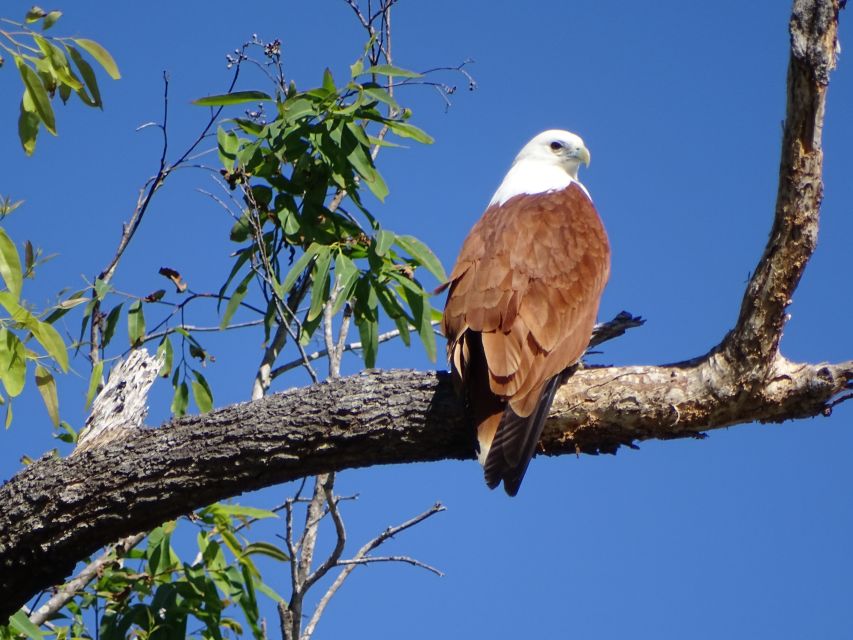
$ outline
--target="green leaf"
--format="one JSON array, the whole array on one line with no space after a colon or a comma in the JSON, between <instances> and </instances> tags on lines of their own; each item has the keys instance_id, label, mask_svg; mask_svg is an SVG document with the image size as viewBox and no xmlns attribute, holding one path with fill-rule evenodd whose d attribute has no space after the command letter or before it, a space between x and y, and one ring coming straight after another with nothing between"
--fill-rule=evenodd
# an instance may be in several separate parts
<instances>
[{"instance_id":1,"label":"green leaf","mask_svg":"<svg viewBox=\"0 0 853 640\"><path fill-rule=\"evenodd\" d=\"M18 337L6 328L1 328L0 333L0 378L10 398L19 395L25 386L26 368L26 349Z\"/></svg>"},{"instance_id":2,"label":"green leaf","mask_svg":"<svg viewBox=\"0 0 853 640\"><path fill-rule=\"evenodd\" d=\"M341 147L347 154L347 160L364 179L372 193L382 202L389 192L387 186L380 174L376 169L369 152L369 147L360 140L365 134L360 126L352 122L348 122L343 132Z\"/></svg>"},{"instance_id":3,"label":"green leaf","mask_svg":"<svg viewBox=\"0 0 853 640\"><path fill-rule=\"evenodd\" d=\"M71 297L65 300L60 301L57 305L59 309L65 310L69 310L81 305L91 302L91 298L85 297L79 296L81 297Z\"/></svg>"},{"instance_id":4,"label":"green leaf","mask_svg":"<svg viewBox=\"0 0 853 640\"><path fill-rule=\"evenodd\" d=\"M30 621L24 610L19 610L9 618L9 625L16 633L24 635L32 640L42 640L45 636L36 625Z\"/></svg>"},{"instance_id":5,"label":"green leaf","mask_svg":"<svg viewBox=\"0 0 853 640\"><path fill-rule=\"evenodd\" d=\"M383 229L378 231L374 239L375 245L374 252L375 250L376 255L381 257L385 255L394 242L396 234L388 230Z\"/></svg>"},{"instance_id":6,"label":"green leaf","mask_svg":"<svg viewBox=\"0 0 853 640\"><path fill-rule=\"evenodd\" d=\"M315 258L317 254L323 247L317 243L312 243L293 265L282 283L280 295L283 297L293 286L297 280L302 274L310 262Z\"/></svg>"},{"instance_id":7,"label":"green leaf","mask_svg":"<svg viewBox=\"0 0 853 640\"><path fill-rule=\"evenodd\" d=\"M353 79L362 74L364 69L364 63L362 58L360 58L350 66L351 76Z\"/></svg>"},{"instance_id":8,"label":"green leaf","mask_svg":"<svg viewBox=\"0 0 853 640\"><path fill-rule=\"evenodd\" d=\"M167 378L171 373L173 361L173 349L170 338L167 334L161 341L158 347L157 354L158 358L162 356L163 364L158 374L160 377Z\"/></svg>"},{"instance_id":9,"label":"green leaf","mask_svg":"<svg viewBox=\"0 0 853 640\"><path fill-rule=\"evenodd\" d=\"M239 556L242 550L242 546L238 539L231 530L227 529L221 528L219 532L226 546L235 556Z\"/></svg>"},{"instance_id":10,"label":"green leaf","mask_svg":"<svg viewBox=\"0 0 853 640\"><path fill-rule=\"evenodd\" d=\"M428 246L413 236L410 235L396 236L395 242L397 245L423 266L442 283L447 280L447 276L439 260Z\"/></svg>"},{"instance_id":11,"label":"green leaf","mask_svg":"<svg viewBox=\"0 0 853 640\"><path fill-rule=\"evenodd\" d=\"M247 294L249 285L254 277L254 271L249 271L233 292L229 300L219 326L220 329L225 329Z\"/></svg>"},{"instance_id":12,"label":"green leaf","mask_svg":"<svg viewBox=\"0 0 853 640\"><path fill-rule=\"evenodd\" d=\"M25 23L30 24L36 22L46 16L48 14L40 7L34 4L27 12L25 16Z\"/></svg>"},{"instance_id":13,"label":"green leaf","mask_svg":"<svg viewBox=\"0 0 853 640\"><path fill-rule=\"evenodd\" d=\"M265 542L255 542L244 547L244 555L248 556L256 554L266 556L284 562L289 562L290 560L289 556L282 551L279 547L271 543Z\"/></svg>"},{"instance_id":14,"label":"green leaf","mask_svg":"<svg viewBox=\"0 0 853 640\"><path fill-rule=\"evenodd\" d=\"M173 398L170 408L173 415L177 417L185 415L189 402L189 388L185 381L183 381L178 386L175 382Z\"/></svg>"},{"instance_id":15,"label":"green leaf","mask_svg":"<svg viewBox=\"0 0 853 640\"><path fill-rule=\"evenodd\" d=\"M221 127L217 127L217 138L219 158L223 166L229 170L233 168L239 146L239 139L233 131L227 132Z\"/></svg>"},{"instance_id":16,"label":"green leaf","mask_svg":"<svg viewBox=\"0 0 853 640\"><path fill-rule=\"evenodd\" d=\"M297 97L295 98L288 98L283 105L283 117L287 123L292 124L301 119L307 116L312 116L317 114L317 109L313 101L306 97Z\"/></svg>"},{"instance_id":17,"label":"green leaf","mask_svg":"<svg viewBox=\"0 0 853 640\"><path fill-rule=\"evenodd\" d=\"M225 106L261 101L272 101L273 99L268 94L258 91L240 91L227 94L223 94L204 97L193 101L192 104L199 106L208 106L212 107Z\"/></svg>"},{"instance_id":18,"label":"green leaf","mask_svg":"<svg viewBox=\"0 0 853 640\"><path fill-rule=\"evenodd\" d=\"M67 372L69 365L68 355L66 346L62 338L56 329L49 324L35 319L35 322L27 326L35 338L45 350L59 365L63 372Z\"/></svg>"},{"instance_id":19,"label":"green leaf","mask_svg":"<svg viewBox=\"0 0 853 640\"><path fill-rule=\"evenodd\" d=\"M38 390L43 400L54 427L59 427L60 422L59 417L58 396L55 381L50 371L41 365L37 365L35 372L35 379Z\"/></svg>"},{"instance_id":20,"label":"green leaf","mask_svg":"<svg viewBox=\"0 0 853 640\"><path fill-rule=\"evenodd\" d=\"M145 334L145 323L143 309L141 300L137 300L130 305L128 313L128 331L131 347L135 347L141 344Z\"/></svg>"},{"instance_id":21,"label":"green leaf","mask_svg":"<svg viewBox=\"0 0 853 640\"><path fill-rule=\"evenodd\" d=\"M418 78L423 77L421 73L416 72L391 65L385 64L381 64L368 67L362 72L365 74L371 74L396 77L411 78Z\"/></svg>"},{"instance_id":22,"label":"green leaf","mask_svg":"<svg viewBox=\"0 0 853 640\"><path fill-rule=\"evenodd\" d=\"M20 299L23 277L20 260L20 256L14 243L2 228L0 228L0 275L5 283L8 290L14 296L16 300Z\"/></svg>"},{"instance_id":23,"label":"green leaf","mask_svg":"<svg viewBox=\"0 0 853 640\"><path fill-rule=\"evenodd\" d=\"M90 39L74 38L73 41L81 48L91 55L104 69L113 79L117 80L121 77L117 65L112 57L107 50L103 48L100 44Z\"/></svg>"},{"instance_id":24,"label":"green leaf","mask_svg":"<svg viewBox=\"0 0 853 640\"><path fill-rule=\"evenodd\" d=\"M62 84L76 91L82 90L83 85L72 73L64 53L59 48L43 37L35 34L33 37L56 76Z\"/></svg>"},{"instance_id":25,"label":"green leaf","mask_svg":"<svg viewBox=\"0 0 853 640\"><path fill-rule=\"evenodd\" d=\"M337 93L337 89L330 69L326 68L324 72L322 84L322 88L331 94L332 93Z\"/></svg>"},{"instance_id":26,"label":"green leaf","mask_svg":"<svg viewBox=\"0 0 853 640\"><path fill-rule=\"evenodd\" d=\"M62 441L71 444L75 444L78 440L78 433L65 421L60 421L60 428L61 431L53 436Z\"/></svg>"},{"instance_id":27,"label":"green leaf","mask_svg":"<svg viewBox=\"0 0 853 640\"><path fill-rule=\"evenodd\" d=\"M48 13L44 18L42 29L46 31L54 25L59 19L63 14L61 11L53 10Z\"/></svg>"},{"instance_id":28,"label":"green leaf","mask_svg":"<svg viewBox=\"0 0 853 640\"><path fill-rule=\"evenodd\" d=\"M312 276L311 301L310 307L306 317L308 321L313 320L319 316L330 294L329 289L329 273L331 258L330 246L322 246L317 254L317 258L315 262Z\"/></svg>"},{"instance_id":29,"label":"green leaf","mask_svg":"<svg viewBox=\"0 0 853 640\"><path fill-rule=\"evenodd\" d=\"M356 266L351 259L342 253L338 253L336 257L335 263L336 285L339 289L338 295L331 311L333 316L337 314L343 306L352 296L353 291L360 275L360 271Z\"/></svg>"},{"instance_id":30,"label":"green leaf","mask_svg":"<svg viewBox=\"0 0 853 640\"><path fill-rule=\"evenodd\" d=\"M193 374L195 378L192 382L192 387L193 397L196 405L199 409L201 413L205 413L210 412L213 408L213 399L212 392L207 381L199 371L193 370Z\"/></svg>"},{"instance_id":31,"label":"green leaf","mask_svg":"<svg viewBox=\"0 0 853 640\"><path fill-rule=\"evenodd\" d=\"M78 95L85 104L95 107L102 107L102 102L96 75L92 67L88 62L76 48L64 42L67 51L78 69L89 92L91 97L84 91L78 91Z\"/></svg>"},{"instance_id":32,"label":"green leaf","mask_svg":"<svg viewBox=\"0 0 853 640\"><path fill-rule=\"evenodd\" d=\"M257 590L264 594L271 599L278 603L287 604L284 598L263 582L261 581L256 581Z\"/></svg>"},{"instance_id":33,"label":"green leaf","mask_svg":"<svg viewBox=\"0 0 853 640\"><path fill-rule=\"evenodd\" d=\"M113 289L111 285L107 282L101 278L97 278L94 284L94 288L96 295L98 301L104 301L106 297Z\"/></svg>"},{"instance_id":34,"label":"green leaf","mask_svg":"<svg viewBox=\"0 0 853 640\"><path fill-rule=\"evenodd\" d=\"M36 113L49 132L56 136L55 118L48 94L37 74L32 68L28 66L20 56L14 55L15 61L20 73L25 87L31 99Z\"/></svg>"},{"instance_id":35,"label":"green leaf","mask_svg":"<svg viewBox=\"0 0 853 640\"><path fill-rule=\"evenodd\" d=\"M102 380L103 368L104 364L103 360L99 360L93 368L91 373L85 403L85 408L88 409L91 405L97 392Z\"/></svg>"},{"instance_id":36,"label":"green leaf","mask_svg":"<svg viewBox=\"0 0 853 640\"><path fill-rule=\"evenodd\" d=\"M245 133L256 136L261 136L264 126L254 121L244 118L234 118L233 122L237 124Z\"/></svg>"},{"instance_id":37,"label":"green leaf","mask_svg":"<svg viewBox=\"0 0 853 640\"><path fill-rule=\"evenodd\" d=\"M18 125L18 131L19 139L24 150L27 155L32 155L34 151L39 128L40 120L35 110L35 106L28 90L25 90L21 101Z\"/></svg>"},{"instance_id":38,"label":"green leaf","mask_svg":"<svg viewBox=\"0 0 853 640\"><path fill-rule=\"evenodd\" d=\"M356 323L358 327L362 346L362 355L366 368L374 368L378 349L378 321L367 316L360 316L356 315Z\"/></svg>"},{"instance_id":39,"label":"green leaf","mask_svg":"<svg viewBox=\"0 0 853 640\"><path fill-rule=\"evenodd\" d=\"M241 243L247 240L251 234L253 228L250 218L250 214L247 210L234 224L230 232L230 240L234 242Z\"/></svg>"},{"instance_id":40,"label":"green leaf","mask_svg":"<svg viewBox=\"0 0 853 640\"><path fill-rule=\"evenodd\" d=\"M376 289L378 298L381 305L386 314L392 319L396 319L402 317L406 317L405 311L400 304L393 288L387 285L376 286Z\"/></svg>"},{"instance_id":41,"label":"green leaf","mask_svg":"<svg viewBox=\"0 0 853 640\"><path fill-rule=\"evenodd\" d=\"M71 94L71 88L66 84L62 83L59 87L60 98L63 104L67 104ZM82 91L82 84L81 89Z\"/></svg>"},{"instance_id":42,"label":"green leaf","mask_svg":"<svg viewBox=\"0 0 853 640\"><path fill-rule=\"evenodd\" d=\"M19 305L16 299L8 292L2 291L0 295L0 303L10 315L14 322L28 329L50 356L54 358L65 372L68 368L68 355L64 342L58 333L50 324L40 321L28 311Z\"/></svg>"},{"instance_id":43,"label":"green leaf","mask_svg":"<svg viewBox=\"0 0 853 640\"><path fill-rule=\"evenodd\" d=\"M387 124L392 131L398 136L411 139L424 144L431 144L435 141L431 136L419 128L411 124L397 121L388 120Z\"/></svg>"},{"instance_id":44,"label":"green leaf","mask_svg":"<svg viewBox=\"0 0 853 640\"><path fill-rule=\"evenodd\" d=\"M236 504L215 503L199 511L202 514L209 513L215 515L220 515L228 517L233 517L259 519L279 518L275 512L254 507Z\"/></svg>"},{"instance_id":45,"label":"green leaf","mask_svg":"<svg viewBox=\"0 0 853 640\"><path fill-rule=\"evenodd\" d=\"M170 573L173 567L171 546L170 542L171 534L168 524L157 528L150 532L148 538L148 545L145 550L148 571L150 575L157 576L162 578L164 574Z\"/></svg>"},{"instance_id":46,"label":"green leaf","mask_svg":"<svg viewBox=\"0 0 853 640\"><path fill-rule=\"evenodd\" d=\"M6 406L5 428L8 429L13 421L13 413L12 404L10 400Z\"/></svg>"},{"instance_id":47,"label":"green leaf","mask_svg":"<svg viewBox=\"0 0 853 640\"><path fill-rule=\"evenodd\" d=\"M406 347L409 347L411 343L409 327L409 319L405 316L401 316L393 319L399 332L401 339Z\"/></svg>"},{"instance_id":48,"label":"green leaf","mask_svg":"<svg viewBox=\"0 0 853 640\"><path fill-rule=\"evenodd\" d=\"M281 226L287 236L292 236L300 230L300 221L298 216L292 211L285 209L283 209L277 213L278 220Z\"/></svg>"},{"instance_id":49,"label":"green leaf","mask_svg":"<svg viewBox=\"0 0 853 640\"><path fill-rule=\"evenodd\" d=\"M370 97L391 107L396 110L399 110L399 105L393 97L389 94L387 90L381 87L375 85L373 86L365 86L364 89L365 94Z\"/></svg>"},{"instance_id":50,"label":"green leaf","mask_svg":"<svg viewBox=\"0 0 853 640\"><path fill-rule=\"evenodd\" d=\"M113 337L120 315L123 303L120 303L111 309L107 317L102 338L102 348L106 348Z\"/></svg>"},{"instance_id":51,"label":"green leaf","mask_svg":"<svg viewBox=\"0 0 853 640\"><path fill-rule=\"evenodd\" d=\"M434 331L431 322L431 308L429 301L428 294L424 293L421 295L416 294L408 289L404 288L403 293L412 312L415 322L415 328L416 328L430 360L434 362L436 359L436 348Z\"/></svg>"}]
</instances>

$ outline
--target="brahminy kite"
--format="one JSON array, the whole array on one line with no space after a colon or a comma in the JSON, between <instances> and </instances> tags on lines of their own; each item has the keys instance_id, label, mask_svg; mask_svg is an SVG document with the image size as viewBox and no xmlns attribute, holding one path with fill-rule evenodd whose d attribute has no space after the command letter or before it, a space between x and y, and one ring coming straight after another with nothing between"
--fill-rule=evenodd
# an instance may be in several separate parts
<instances>
[{"instance_id":1,"label":"brahminy kite","mask_svg":"<svg viewBox=\"0 0 853 640\"><path fill-rule=\"evenodd\" d=\"M579 164L589 165L590 154L580 137L564 130L549 130L539 134L522 148L483 214L467 236L446 287L450 288L442 321L454 380L465 393L477 431L480 459L488 486L493 489L503 480L505 492L514 497L535 451L558 386L584 353L590 339L610 265L610 251L606 232L586 188L578 180Z\"/></svg>"}]
</instances>

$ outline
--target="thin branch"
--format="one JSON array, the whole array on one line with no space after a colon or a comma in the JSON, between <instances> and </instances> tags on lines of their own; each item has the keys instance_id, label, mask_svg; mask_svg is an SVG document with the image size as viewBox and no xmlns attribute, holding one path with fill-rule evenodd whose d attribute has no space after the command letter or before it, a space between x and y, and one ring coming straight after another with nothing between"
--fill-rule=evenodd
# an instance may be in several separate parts
<instances>
[{"instance_id":1,"label":"thin branch","mask_svg":"<svg viewBox=\"0 0 853 640\"><path fill-rule=\"evenodd\" d=\"M271 376L273 379L285 373L303 365L303 359L294 360L280 366L272 371ZM377 342L382 343L394 339L400 335L400 329L395 329L378 335ZM311 361L326 357L330 354L328 349L323 349L305 355L305 358ZM360 340L344 345L341 353L361 350L364 346ZM439 322L433 322L432 325L437 326ZM413 327L411 331L417 331Z\"/></svg>"},{"instance_id":2,"label":"thin branch","mask_svg":"<svg viewBox=\"0 0 853 640\"><path fill-rule=\"evenodd\" d=\"M223 107L214 110L202 131L196 139L176 161L167 166L166 160L168 151L168 99L169 81L168 74L164 71L163 121L160 127L163 137L163 145L159 162L159 168L155 176L149 179L140 191L136 207L129 221L123 225L122 234L114 256L98 277L104 283L110 282L124 253L135 235L144 217L155 194L163 185L170 173L182 165L204 139L222 111ZM100 310L101 302L97 300L92 311L90 322L90 359L93 366L98 362L100 343L99 336ZM241 70L237 64L228 92L230 93L236 85Z\"/></svg>"},{"instance_id":3,"label":"thin branch","mask_svg":"<svg viewBox=\"0 0 853 640\"><path fill-rule=\"evenodd\" d=\"M436 568L411 557L395 555L396 556L370 556L359 559L354 559L342 560L337 563L338 566L357 565L365 565L373 563L390 562L406 563L416 567L425 569L440 577L445 575L443 572Z\"/></svg>"},{"instance_id":4,"label":"thin branch","mask_svg":"<svg viewBox=\"0 0 853 640\"><path fill-rule=\"evenodd\" d=\"M442 504L436 503L431 508L415 517L397 526L388 528L361 547L352 559L343 563L343 568L319 602L304 631L303 637L310 637L329 603L351 573L371 551L382 545L385 541L425 520L430 517L446 509Z\"/></svg>"},{"instance_id":5,"label":"thin branch","mask_svg":"<svg viewBox=\"0 0 853 640\"><path fill-rule=\"evenodd\" d=\"M328 479L323 485L324 495L328 510L334 524L336 535L335 547L324 562L312 573L304 579L301 589L304 593L336 566L342 555L346 544L346 530L341 516L338 510L338 498L333 493L334 474L329 474Z\"/></svg>"},{"instance_id":6,"label":"thin branch","mask_svg":"<svg viewBox=\"0 0 853 640\"><path fill-rule=\"evenodd\" d=\"M182 330L192 333L221 332L230 330L260 326L265 322L261 319L230 324L224 327L216 326L200 326L184 324L161 331L148 334L144 337L144 342L154 341Z\"/></svg>"}]
</instances>

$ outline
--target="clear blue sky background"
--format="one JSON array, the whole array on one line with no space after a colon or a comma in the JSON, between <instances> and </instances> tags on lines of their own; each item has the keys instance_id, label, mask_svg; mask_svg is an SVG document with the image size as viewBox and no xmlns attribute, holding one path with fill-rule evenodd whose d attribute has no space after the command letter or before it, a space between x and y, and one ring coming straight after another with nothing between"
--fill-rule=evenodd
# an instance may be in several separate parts
<instances>
[{"instance_id":1,"label":"clear blue sky background","mask_svg":"<svg viewBox=\"0 0 853 640\"><path fill-rule=\"evenodd\" d=\"M427 88L407 94L417 123L437 138L432 147L382 151L379 162L392 194L377 212L390 229L420 236L450 266L463 239L523 143L538 131L556 126L579 132L592 150L592 166L581 173L610 232L614 258L611 280L602 304L602 319L625 309L649 318L645 326L610 344L596 362L663 363L701 354L720 340L736 319L743 288L768 236L775 198L787 60L789 3L778 0L715 3L552 1L532 4L403 0L394 14L396 63L419 70L469 59L479 87L470 94L461 79L450 110ZM391 543L388 552L411 554L447 572L443 579L405 566L376 566L357 571L330 607L315 637L428 638L853 638L853 537L851 405L843 405L831 417L770 426L750 425L714 432L704 441L649 442L614 456L535 459L517 499L486 490L475 462L399 466L341 473L338 489L362 496L344 507L353 551L368 537L441 501L449 510ZM161 148L156 129L134 132L140 124L161 118L163 69L171 75L170 149L176 153L194 137L207 113L188 102L228 86L223 56L256 33L267 40L281 37L287 72L303 88L318 84L326 65L341 79L363 45L363 36L342 0L264 3L238 12L235 3L107 3L79 0L58 6L67 13L55 30L99 39L115 55L124 77L119 83L102 78L103 114L75 104L58 110L60 138L40 137L35 158L25 159L15 138L19 81L12 66L0 70L0 192L27 202L5 225L16 240L32 239L55 257L24 290L29 301L47 305L63 287L76 288L107 264L143 180L154 172ZM794 360L843 360L853 356L849 270L853 198L849 152L853 144L853 68L843 54L830 89L825 135L826 178L820 245L794 299L781 349ZM165 264L179 270L196 290L217 290L228 271L228 217L194 188L213 188L206 174L185 171L159 195L117 276L118 288L143 293L165 286L156 269ZM218 360L206 369L219 406L247 398L262 348L258 333L206 340ZM56 444L45 412L31 388L17 404L15 425L0 437L0 478L13 476L22 454L38 455ZM380 350L379 367L434 368L420 349L388 344ZM62 417L81 424L86 371L62 382ZM150 423L157 424L167 415L170 389L164 381L154 390ZM243 499L259 506L275 506L292 488L283 485ZM1 14L19 18L30 4L5 1ZM270 567L269 580L286 592L286 569ZM308 378L299 372L280 385L304 385ZM841 37L851 33L848 14L842 16ZM271 629L277 625L272 607L267 608ZM241 88L261 87L257 76ZM75 334L78 318L63 328Z\"/></svg>"}]
</instances>

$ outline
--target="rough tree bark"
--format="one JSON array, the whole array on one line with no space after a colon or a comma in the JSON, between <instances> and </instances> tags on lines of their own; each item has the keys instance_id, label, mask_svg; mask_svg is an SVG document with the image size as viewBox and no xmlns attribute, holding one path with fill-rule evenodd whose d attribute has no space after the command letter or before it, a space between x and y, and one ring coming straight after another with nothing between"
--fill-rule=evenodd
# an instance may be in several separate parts
<instances>
[{"instance_id":1,"label":"rough tree bark","mask_svg":"<svg viewBox=\"0 0 853 640\"><path fill-rule=\"evenodd\" d=\"M103 545L219 499L291 479L353 467L474 457L474 441L464 411L445 374L410 371L369 371L359 375L291 391L195 417L182 418L155 429L132 429L121 439L61 460L43 458L0 487L0 617L10 615L37 591L62 580L79 560ZM853 389L853 361L833 364L793 364L778 352L787 307L816 243L822 187L821 135L829 73L835 64L837 23L841 0L795 0L791 23L791 50L787 88L787 107L775 217L768 244L748 285L736 326L713 351L688 361L664 366L603 367L579 371L559 392L541 444L545 454L610 452L640 439L694 437L709 429L755 421L778 421L826 414Z\"/></svg>"}]
</instances>

